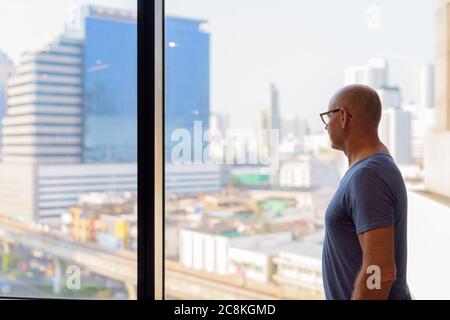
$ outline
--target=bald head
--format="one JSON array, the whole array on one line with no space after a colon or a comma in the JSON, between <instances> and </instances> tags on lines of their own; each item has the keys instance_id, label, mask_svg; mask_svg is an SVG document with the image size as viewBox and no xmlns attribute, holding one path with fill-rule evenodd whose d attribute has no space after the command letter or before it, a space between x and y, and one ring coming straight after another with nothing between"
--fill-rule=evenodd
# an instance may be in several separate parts
<instances>
[{"instance_id":1,"label":"bald head","mask_svg":"<svg viewBox=\"0 0 450 320\"><path fill-rule=\"evenodd\" d=\"M362 120L365 126L369 126L373 128L377 128L381 118L381 110L382 108L380 99L376 91L368 86L355 84L346 86L338 91L332 98L330 102L334 107L345 107L355 119L359 119Z\"/></svg>"}]
</instances>

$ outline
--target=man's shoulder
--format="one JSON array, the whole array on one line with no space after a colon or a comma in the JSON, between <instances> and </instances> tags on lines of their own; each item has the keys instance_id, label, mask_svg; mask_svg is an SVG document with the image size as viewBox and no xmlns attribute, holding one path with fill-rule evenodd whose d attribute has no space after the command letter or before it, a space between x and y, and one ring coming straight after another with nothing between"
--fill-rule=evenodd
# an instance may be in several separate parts
<instances>
[{"instance_id":1,"label":"man's shoulder","mask_svg":"<svg viewBox=\"0 0 450 320\"><path fill-rule=\"evenodd\" d=\"M376 192L382 190L388 191L393 194L395 194L400 190L404 190L404 184L403 177L398 167L392 158L389 156L384 157L380 156L381 157L373 157L356 168L352 174L348 182L348 190L354 190L360 188L364 185L370 184L373 191Z\"/></svg>"},{"instance_id":2,"label":"man's shoulder","mask_svg":"<svg viewBox=\"0 0 450 320\"><path fill-rule=\"evenodd\" d=\"M375 176L382 179L388 179L393 176L395 177L399 175L401 176L400 170L391 156L387 154L378 154L371 157L365 161L361 162L359 166L355 168L354 172L352 176L362 178Z\"/></svg>"}]
</instances>

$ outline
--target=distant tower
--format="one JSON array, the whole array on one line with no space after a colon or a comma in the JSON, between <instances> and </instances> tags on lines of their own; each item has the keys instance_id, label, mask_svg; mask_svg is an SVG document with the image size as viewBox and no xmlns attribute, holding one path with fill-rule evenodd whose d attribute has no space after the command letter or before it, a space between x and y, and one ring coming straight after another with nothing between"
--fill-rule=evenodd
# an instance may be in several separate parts
<instances>
[{"instance_id":1,"label":"distant tower","mask_svg":"<svg viewBox=\"0 0 450 320\"><path fill-rule=\"evenodd\" d=\"M414 102L418 108L422 109L427 108L434 108L434 68L432 64L419 64L414 67L414 94L415 92Z\"/></svg>"},{"instance_id":2,"label":"distant tower","mask_svg":"<svg viewBox=\"0 0 450 320\"><path fill-rule=\"evenodd\" d=\"M269 86L268 95L268 107L269 125L269 129L276 129L280 130L280 122L279 101L279 94L277 89L273 83L272 82Z\"/></svg>"},{"instance_id":3,"label":"distant tower","mask_svg":"<svg viewBox=\"0 0 450 320\"><path fill-rule=\"evenodd\" d=\"M266 135L263 139L259 141L259 146L258 148L260 157L270 157L274 143L279 143L279 141L272 141L273 130L278 130L278 140L281 139L280 124L279 99L279 95L278 91L276 87L273 83L270 83L267 89L266 94L266 101L265 105L264 110L259 113L257 121L258 121L257 126L258 130L267 130Z\"/></svg>"},{"instance_id":4,"label":"distant tower","mask_svg":"<svg viewBox=\"0 0 450 320\"><path fill-rule=\"evenodd\" d=\"M275 143L279 143L279 141L272 141L272 135L274 134L274 130L278 130L278 140L281 136L280 131L280 123L279 100L279 94L277 89L273 83L270 83L268 90L268 105L267 112L268 120L267 118L268 124L267 128L269 136L268 137L268 147L269 157L272 153L272 149Z\"/></svg>"}]
</instances>

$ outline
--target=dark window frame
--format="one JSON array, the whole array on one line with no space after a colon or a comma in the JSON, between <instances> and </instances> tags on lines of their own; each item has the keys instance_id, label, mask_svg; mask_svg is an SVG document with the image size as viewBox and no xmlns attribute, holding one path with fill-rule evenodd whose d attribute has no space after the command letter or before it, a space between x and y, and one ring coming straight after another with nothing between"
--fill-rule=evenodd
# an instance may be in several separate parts
<instances>
[{"instance_id":1,"label":"dark window frame","mask_svg":"<svg viewBox=\"0 0 450 320\"><path fill-rule=\"evenodd\" d=\"M137 300L164 300L164 189L164 163L163 159L164 141L164 97L164 48L163 44L164 34L164 0L137 0L138 10L138 35L137 94L138 100L137 107L138 115L137 119L138 141L138 192L138 237L137 260ZM43 299L30 296L0 296L3 299L26 300ZM42 300L67 300L63 297L54 297ZM149 90L152 86L154 90Z\"/></svg>"},{"instance_id":2,"label":"dark window frame","mask_svg":"<svg viewBox=\"0 0 450 320\"><path fill-rule=\"evenodd\" d=\"M164 0L138 0L138 247L137 294L138 300L164 300L164 178L164 151L164 58L164 48L163 44L164 34Z\"/></svg>"}]
</instances>

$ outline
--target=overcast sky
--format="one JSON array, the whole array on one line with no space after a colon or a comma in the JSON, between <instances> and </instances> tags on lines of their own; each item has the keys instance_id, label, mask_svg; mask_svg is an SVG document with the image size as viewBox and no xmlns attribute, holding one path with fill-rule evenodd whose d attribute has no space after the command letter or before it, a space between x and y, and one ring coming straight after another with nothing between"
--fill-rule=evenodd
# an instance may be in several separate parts
<instances>
[{"instance_id":1,"label":"overcast sky","mask_svg":"<svg viewBox=\"0 0 450 320\"><path fill-rule=\"evenodd\" d=\"M400 85L406 98L411 99L411 68L414 63L432 63L434 58L434 18L436 7L436 0L231 0L166 0L166 14L178 15L209 20L208 29L211 33L211 107L213 111L226 111L231 115L233 124L240 127L248 126L250 118L264 105L264 89L271 80L279 87L281 112L283 116L296 115L306 117L313 129L321 129L322 125L317 114L326 109L330 97L343 83L344 67L363 64L371 57L386 57L391 64L390 81L392 85ZM380 19L374 18L378 10ZM249 115L243 117L243 109Z\"/></svg>"},{"instance_id":2,"label":"overcast sky","mask_svg":"<svg viewBox=\"0 0 450 320\"><path fill-rule=\"evenodd\" d=\"M343 70L348 66L364 64L367 59L373 57L387 57L391 66L390 84L400 85L406 98L411 98L411 66L415 63L431 63L434 57L434 29L436 0L208 0L166 0L166 14L178 15L209 20L207 27L211 35L211 110L230 113L234 126L248 127L257 111L263 107L265 90L269 82L273 82L279 87L281 112L283 116L298 115L308 119L312 128L321 128L317 114L327 108L329 98L343 83ZM84 3L92 3L117 7L136 9L137 0L0 0L0 49L16 61L22 52L40 47L52 34L62 30L67 7ZM379 21L373 18L377 9L381 15Z\"/></svg>"},{"instance_id":3,"label":"overcast sky","mask_svg":"<svg viewBox=\"0 0 450 320\"><path fill-rule=\"evenodd\" d=\"M0 49L8 55L12 60L17 61L22 52L35 49L40 47L55 33L62 31L66 15L66 10L71 6L90 3L94 4L105 5L122 8L137 9L137 0L33 0L0 0Z\"/></svg>"}]
</instances>

